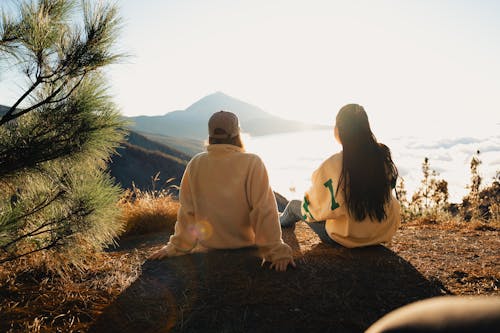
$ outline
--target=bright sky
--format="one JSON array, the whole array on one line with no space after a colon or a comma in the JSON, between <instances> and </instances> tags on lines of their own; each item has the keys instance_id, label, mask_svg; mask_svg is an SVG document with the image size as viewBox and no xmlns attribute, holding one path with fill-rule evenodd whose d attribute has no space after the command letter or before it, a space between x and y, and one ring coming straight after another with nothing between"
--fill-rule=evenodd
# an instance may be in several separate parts
<instances>
[{"instance_id":1,"label":"bright sky","mask_svg":"<svg viewBox=\"0 0 500 333\"><path fill-rule=\"evenodd\" d=\"M435 167L442 171L458 170L467 174L471 154L480 147L489 178L500 165L498 155L500 124L500 0L304 0L116 0L121 9L125 24L119 48L132 55L125 64L115 65L109 70L111 90L125 115L157 115L185 108L206 95L220 91L260 107L266 111L290 119L332 124L339 108L346 103L355 102L365 106L374 132L379 140L391 143L408 181L418 182L422 156L430 156ZM0 67L0 104L9 104L22 90L22 86L10 84L8 78L12 78L5 67ZM416 142L445 143L451 140L453 148L437 147L433 150L424 145L405 146L408 140L387 139L399 136L416 136ZM458 184L456 188L464 188L468 174L447 175ZM488 137L478 141L475 137Z\"/></svg>"},{"instance_id":2,"label":"bright sky","mask_svg":"<svg viewBox=\"0 0 500 333\"><path fill-rule=\"evenodd\" d=\"M143 1L123 0L119 2L126 21L122 46L133 54L129 64L113 68L112 86L125 115L161 114L178 109L184 109L203 96L218 90L258 106L271 113L292 119L332 123L337 110L344 104L354 102L364 105L369 114L375 132L393 130L398 126L401 133L425 128L425 132L444 131L459 135L474 135L481 132L484 123L500 128L500 5L500 1L424 0L333 1L247 0L176 1L154 0Z\"/></svg>"},{"instance_id":3,"label":"bright sky","mask_svg":"<svg viewBox=\"0 0 500 333\"><path fill-rule=\"evenodd\" d=\"M283 0L118 0L125 23L120 48L132 55L127 64L114 66L110 71L112 92L125 115L155 115L185 108L205 95L219 91L258 106L269 112L286 118L331 124L338 109L346 103L355 102L366 106L375 134L402 133L449 133L453 135L474 135L483 133L485 123L495 132L500 125L500 1L492 0L357 0L334 1L305 0L301 1ZM0 86L0 102L8 103L8 91Z\"/></svg>"}]
</instances>

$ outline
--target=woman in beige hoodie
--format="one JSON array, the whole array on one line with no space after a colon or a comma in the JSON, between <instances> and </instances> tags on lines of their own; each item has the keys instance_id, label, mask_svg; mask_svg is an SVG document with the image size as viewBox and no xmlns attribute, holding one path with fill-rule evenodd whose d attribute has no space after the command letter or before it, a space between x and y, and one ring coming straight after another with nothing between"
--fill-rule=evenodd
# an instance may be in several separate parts
<instances>
[{"instance_id":1,"label":"woman in beige hoodie","mask_svg":"<svg viewBox=\"0 0 500 333\"><path fill-rule=\"evenodd\" d=\"M291 249L282 239L275 198L268 181L267 171L262 161L257 155L245 152L241 141L238 117L230 112L221 111L212 115L209 121L209 144L206 151L195 156L187 166L181 182L180 193L180 203L174 235L170 237L168 244L152 255L150 259L160 259L165 257L176 256L209 249L232 249L253 246L258 246L263 260L271 262L271 267L279 271L285 271L289 264L295 266Z\"/></svg>"},{"instance_id":2,"label":"woman in beige hoodie","mask_svg":"<svg viewBox=\"0 0 500 333\"><path fill-rule=\"evenodd\" d=\"M400 205L392 193L399 173L392 160L389 148L383 144L378 143L370 128L367 115L363 107L356 104L349 104L341 108L336 117L335 138L342 145L343 150L324 161L312 175L312 185L305 195L303 201L292 200L280 217L280 222L283 227L289 227L299 220L305 220L319 235L323 241L329 242L333 241L349 248L373 245L388 241L392 238L400 224Z\"/></svg>"}]
</instances>

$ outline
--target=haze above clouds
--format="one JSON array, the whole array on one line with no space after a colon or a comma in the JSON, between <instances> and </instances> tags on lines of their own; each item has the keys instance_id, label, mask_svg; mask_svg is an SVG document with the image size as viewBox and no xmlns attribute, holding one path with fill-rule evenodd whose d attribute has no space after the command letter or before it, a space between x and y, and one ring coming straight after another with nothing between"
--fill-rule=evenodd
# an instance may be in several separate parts
<instances>
[{"instance_id":1,"label":"haze above clouds","mask_svg":"<svg viewBox=\"0 0 500 333\"><path fill-rule=\"evenodd\" d=\"M344 103L357 102L367 107L375 132L408 133L418 134L437 131L451 135L478 135L484 123L493 124L498 131L500 120L500 102L497 96L500 89L500 12L500 3L495 1L390 1L244 1L224 0L202 1L173 1L149 0L146 5L141 2L125 0L120 2L126 22L122 46L134 55L128 65L117 66L112 70L113 88L126 115L159 114L185 108L200 98L219 90L262 108L266 111L286 118L331 124L337 111Z\"/></svg>"},{"instance_id":2,"label":"haze above clouds","mask_svg":"<svg viewBox=\"0 0 500 333\"><path fill-rule=\"evenodd\" d=\"M365 105L376 133L426 135L437 132L445 136L475 136L483 133L484 123L495 133L500 127L500 101L497 96L500 89L500 56L500 2L492 0L473 1L451 0L436 1L384 0L331 1L327 0L214 0L208 1L188 0L178 1L150 0L146 2L123 0L118 2L125 23L119 48L131 54L126 64L116 65L109 70L112 91L126 116L165 114L171 111L184 109L199 99L217 91L221 91L283 118L331 124L338 109L346 103L355 102ZM0 104L10 104L23 88L8 81L8 67L3 65L0 86Z\"/></svg>"},{"instance_id":3,"label":"haze above clouds","mask_svg":"<svg viewBox=\"0 0 500 333\"><path fill-rule=\"evenodd\" d=\"M109 71L111 89L126 116L161 115L174 110L183 110L204 96L220 91L261 108L265 111L283 118L327 124L333 124L336 111L345 103L356 102L366 107L376 137L391 146L404 174L416 181L421 178L418 169L424 156L431 158L431 166L462 187L468 179L468 164L473 153L479 149L484 163L480 169L488 180L500 166L500 2L493 0L472 1L458 0L377 0L307 0L300 1L286 0L150 0L146 1L120 0L119 4L125 23L119 48L131 54L126 64L115 65ZM8 66L0 67L0 104L10 104L23 88L12 82ZM330 141L316 144L328 145Z\"/></svg>"}]
</instances>

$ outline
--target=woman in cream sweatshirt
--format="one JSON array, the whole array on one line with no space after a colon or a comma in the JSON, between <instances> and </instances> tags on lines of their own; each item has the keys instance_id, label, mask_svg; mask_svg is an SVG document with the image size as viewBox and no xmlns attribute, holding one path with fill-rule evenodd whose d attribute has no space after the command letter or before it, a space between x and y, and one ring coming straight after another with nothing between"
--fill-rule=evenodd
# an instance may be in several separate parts
<instances>
[{"instance_id":1,"label":"woman in cream sweatshirt","mask_svg":"<svg viewBox=\"0 0 500 333\"><path fill-rule=\"evenodd\" d=\"M400 205L392 193L398 174L397 169L392 160L390 151L388 147L378 142L371 131L367 115L362 106L355 104L348 104L342 108L337 115L334 131L336 140L343 146L343 150L324 161L312 175L312 184L310 188L305 194L303 201L292 200L280 217L280 222L283 227L293 226L297 220L303 220L310 223L311 227L316 230L319 225L331 240L349 248L373 245L388 241L392 238L400 224Z\"/></svg>"},{"instance_id":2,"label":"woman in cream sweatshirt","mask_svg":"<svg viewBox=\"0 0 500 333\"><path fill-rule=\"evenodd\" d=\"M221 111L213 114L209 121L209 144L206 151L195 156L187 166L181 182L180 193L180 203L174 235L170 237L168 244L152 255L150 259L160 259L164 257L176 256L209 249L233 249L257 245L263 260L271 262L271 268L284 272L289 264L295 266L290 247L282 241L281 230L278 217L276 200L269 184L266 168L258 156L244 151L240 136L238 118L233 113Z\"/></svg>"}]
</instances>

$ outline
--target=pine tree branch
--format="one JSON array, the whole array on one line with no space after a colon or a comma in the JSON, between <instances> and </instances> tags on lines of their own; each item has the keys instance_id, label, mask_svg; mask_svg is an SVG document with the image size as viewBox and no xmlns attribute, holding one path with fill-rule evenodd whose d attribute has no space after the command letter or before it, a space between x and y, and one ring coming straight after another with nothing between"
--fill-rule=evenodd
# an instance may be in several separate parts
<instances>
[{"instance_id":1,"label":"pine tree branch","mask_svg":"<svg viewBox=\"0 0 500 333\"><path fill-rule=\"evenodd\" d=\"M0 126L9 121L14 119L18 117L20 112L17 114L13 114L17 107L25 98L31 94L42 81L38 78L29 89L21 96L7 112L0 120Z\"/></svg>"},{"instance_id":2,"label":"pine tree branch","mask_svg":"<svg viewBox=\"0 0 500 333\"><path fill-rule=\"evenodd\" d=\"M0 126L7 122L8 121L15 119L23 115L36 109L45 104L46 104L59 93L67 82L65 83L64 83L50 94L48 97L36 104L28 108L14 114L11 113L12 107L9 111L0 121ZM36 88L35 84L32 87L34 86Z\"/></svg>"},{"instance_id":3,"label":"pine tree branch","mask_svg":"<svg viewBox=\"0 0 500 333\"><path fill-rule=\"evenodd\" d=\"M14 222L19 220L24 219L42 210L48 206L53 202L56 200L66 192L62 190L61 190L52 198L48 200L45 200L45 202L39 203L34 209L27 213L13 220Z\"/></svg>"},{"instance_id":4,"label":"pine tree branch","mask_svg":"<svg viewBox=\"0 0 500 333\"><path fill-rule=\"evenodd\" d=\"M57 238L47 245L41 248L30 251L19 255L11 256L8 257L3 259L0 259L0 264L1 264L18 259L32 254L37 252L44 251L62 244L58 243L63 239L62 236L57 237Z\"/></svg>"},{"instance_id":5,"label":"pine tree branch","mask_svg":"<svg viewBox=\"0 0 500 333\"><path fill-rule=\"evenodd\" d=\"M47 104L49 104L58 103L63 101L70 97L73 93L83 81L84 78L87 73L85 72L81 77L79 80L70 90L65 96L59 99L51 101L48 101Z\"/></svg>"},{"instance_id":6,"label":"pine tree branch","mask_svg":"<svg viewBox=\"0 0 500 333\"><path fill-rule=\"evenodd\" d=\"M27 233L22 235L11 241L1 247L4 251L11 246L24 238L28 237L33 236L33 234L44 228L48 226L62 221L68 218L68 216L66 216L59 220L49 222L45 223L33 230ZM39 211L45 208L53 202L65 192L61 191L52 198L38 205L32 211L21 216L11 220L6 224L11 224L16 222L29 216L34 214Z\"/></svg>"},{"instance_id":7,"label":"pine tree branch","mask_svg":"<svg viewBox=\"0 0 500 333\"><path fill-rule=\"evenodd\" d=\"M43 1L41 5L25 6L19 1L20 15L14 19L4 18L8 24L0 36L0 54L15 56L29 80L14 103L0 119L1 139L4 144L0 148L0 185L7 193L2 203L8 208L10 190L1 182L8 179L5 175L13 176L14 189L41 185L39 195L27 207L18 202L9 215L8 222L15 221L0 229L9 235L8 239L4 238L0 247L0 263L6 262L48 250L56 252L63 248L80 245L66 242L76 236L98 247L113 239L119 225L113 220L117 213L113 208L118 191L108 181L108 177L90 165L79 165L80 158L104 160L120 137L120 125L111 100L105 93L105 82L99 75L91 76L99 68L104 67L120 58L111 52L116 42L119 20L115 6L94 6L88 1L89 10L83 13L83 26L72 23L74 0ZM100 212L113 219L106 228L86 216ZM72 178L67 180L61 172L83 173L82 183ZM23 174L27 171L44 177L34 177L35 185L24 181ZM72 194L70 200L63 200L67 195L54 199L60 187ZM54 182L62 183L55 191L47 185ZM42 163L56 160L55 163ZM102 230L103 234L96 237Z\"/></svg>"},{"instance_id":8,"label":"pine tree branch","mask_svg":"<svg viewBox=\"0 0 500 333\"><path fill-rule=\"evenodd\" d=\"M35 229L20 236L6 244L1 247L5 252L9 252L6 250L13 245L24 239L29 237L33 237L38 235L57 230L64 229L64 227L56 228L47 230L39 231L44 228L61 223L66 220L70 218L71 216L79 214L79 216L83 216L83 217L87 216L95 210L86 211L84 208L80 207L78 209L58 219L50 221L41 225Z\"/></svg>"},{"instance_id":9,"label":"pine tree branch","mask_svg":"<svg viewBox=\"0 0 500 333\"><path fill-rule=\"evenodd\" d=\"M0 42L0 50L2 50L2 46L4 48L3 51L7 53L12 55L14 53L6 48L10 47L7 45L18 40L18 38L16 37L8 37L10 38L1 39ZM15 46L9 46L12 48L18 48Z\"/></svg>"},{"instance_id":10,"label":"pine tree branch","mask_svg":"<svg viewBox=\"0 0 500 333\"><path fill-rule=\"evenodd\" d=\"M37 72L37 79L33 84L16 102L9 110L0 120L0 126L8 122L36 109L45 104L52 104L61 102L65 100L71 96L76 89L80 86L88 72L84 71L77 83L72 87L66 95L56 100L51 100L58 95L69 82L69 79L67 79L55 90L47 97L43 100L36 104L28 108L22 110L14 114L14 112L19 104L30 94L35 90L38 85L44 82L44 78L45 79L49 78L55 74L48 76L43 77ZM55 82L63 78L60 77L53 81Z\"/></svg>"},{"instance_id":11,"label":"pine tree branch","mask_svg":"<svg viewBox=\"0 0 500 333\"><path fill-rule=\"evenodd\" d=\"M31 237L37 236L43 234L64 229L66 227L61 227L50 229L40 231L41 229L57 223L60 222L64 221L65 217L64 219L60 219L59 221L55 221L51 223L44 224L44 225L31 232L21 236L17 238L17 239L2 247L2 250L7 253L10 253L7 249L13 245L26 238Z\"/></svg>"},{"instance_id":12,"label":"pine tree branch","mask_svg":"<svg viewBox=\"0 0 500 333\"><path fill-rule=\"evenodd\" d=\"M51 229L41 230L42 229L51 225L53 225L61 222L68 218L66 217L62 218L57 221L54 221L51 223L44 224L43 226L36 229L29 233L22 236L22 238L17 239L16 242L28 237L32 237L47 233L65 229L67 227L63 226ZM9 246L5 246L5 249L11 246L10 244Z\"/></svg>"}]
</instances>

